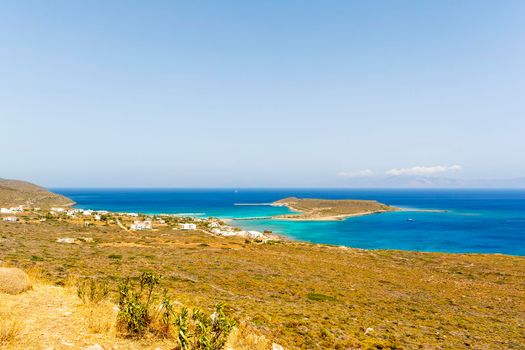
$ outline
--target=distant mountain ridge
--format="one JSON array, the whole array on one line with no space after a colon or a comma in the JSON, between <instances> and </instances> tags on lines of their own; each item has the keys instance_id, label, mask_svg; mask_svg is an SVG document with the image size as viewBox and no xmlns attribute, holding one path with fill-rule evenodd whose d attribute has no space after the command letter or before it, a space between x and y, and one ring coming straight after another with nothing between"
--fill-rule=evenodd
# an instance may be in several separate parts
<instances>
[{"instance_id":1,"label":"distant mountain ridge","mask_svg":"<svg viewBox=\"0 0 525 350\"><path fill-rule=\"evenodd\" d=\"M525 177L509 179L462 179L442 177L426 176L392 176L388 177L377 177L353 179L346 183L346 186L366 188L489 188L495 188L525 188Z\"/></svg>"},{"instance_id":2,"label":"distant mountain ridge","mask_svg":"<svg viewBox=\"0 0 525 350\"><path fill-rule=\"evenodd\" d=\"M72 200L64 196L51 192L44 188L34 184L20 180L4 179L0 178L0 206L5 207L12 207L21 205L29 207L41 207L46 208L54 206L71 206L75 204Z\"/></svg>"}]
</instances>

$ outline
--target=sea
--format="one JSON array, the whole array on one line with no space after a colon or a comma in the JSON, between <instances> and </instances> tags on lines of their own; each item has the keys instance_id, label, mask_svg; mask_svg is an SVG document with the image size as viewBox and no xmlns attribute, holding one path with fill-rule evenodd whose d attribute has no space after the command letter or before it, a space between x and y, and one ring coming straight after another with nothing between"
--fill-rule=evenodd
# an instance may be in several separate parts
<instances>
[{"instance_id":1,"label":"sea","mask_svg":"<svg viewBox=\"0 0 525 350\"><path fill-rule=\"evenodd\" d=\"M432 252L465 253L496 253L525 256L525 190L443 189L228 189L99 189L55 188L54 192L62 194L74 200L77 208L123 212L136 212L152 214L175 214L198 217L215 217L227 219L245 219L231 221L232 225L260 231L267 230L294 240L367 249L391 249ZM269 219L265 217L291 212L286 208L266 205L271 202L291 196L303 198L344 199L369 199L411 210L354 217L341 221L292 221ZM416 210L442 210L434 212Z\"/></svg>"}]
</instances>

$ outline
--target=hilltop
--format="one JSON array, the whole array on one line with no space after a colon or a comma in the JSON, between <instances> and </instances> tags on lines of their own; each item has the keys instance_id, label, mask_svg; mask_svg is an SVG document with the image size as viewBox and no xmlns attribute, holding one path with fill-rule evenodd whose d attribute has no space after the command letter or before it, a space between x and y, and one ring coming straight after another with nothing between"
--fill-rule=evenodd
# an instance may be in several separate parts
<instances>
[{"instance_id":1,"label":"hilltop","mask_svg":"<svg viewBox=\"0 0 525 350\"><path fill-rule=\"evenodd\" d=\"M366 215L399 210L398 208L384 204L371 200L334 200L306 198L302 199L294 197L290 197L271 203L276 206L285 206L294 211L300 213L294 214L290 214L275 216L274 218L290 220L341 220L349 217Z\"/></svg>"},{"instance_id":2,"label":"hilltop","mask_svg":"<svg viewBox=\"0 0 525 350\"><path fill-rule=\"evenodd\" d=\"M13 207L17 206L36 207L48 208L54 206L70 206L76 204L68 198L58 194L56 194L44 188L28 182L18 180L4 179L0 179L0 206L5 207Z\"/></svg>"}]
</instances>

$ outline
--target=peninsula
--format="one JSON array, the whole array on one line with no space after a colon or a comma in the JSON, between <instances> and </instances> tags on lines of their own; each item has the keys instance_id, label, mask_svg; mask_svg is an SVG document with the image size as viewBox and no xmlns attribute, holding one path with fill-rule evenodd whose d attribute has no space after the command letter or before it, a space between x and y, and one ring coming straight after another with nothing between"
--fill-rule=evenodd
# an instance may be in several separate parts
<instances>
[{"instance_id":1,"label":"peninsula","mask_svg":"<svg viewBox=\"0 0 525 350\"><path fill-rule=\"evenodd\" d=\"M274 216L273 218L278 219L304 221L327 221L342 220L350 217L367 215L401 210L399 208L380 203L373 200L337 200L319 199L290 197L271 203L275 206L285 206L297 213Z\"/></svg>"}]
</instances>

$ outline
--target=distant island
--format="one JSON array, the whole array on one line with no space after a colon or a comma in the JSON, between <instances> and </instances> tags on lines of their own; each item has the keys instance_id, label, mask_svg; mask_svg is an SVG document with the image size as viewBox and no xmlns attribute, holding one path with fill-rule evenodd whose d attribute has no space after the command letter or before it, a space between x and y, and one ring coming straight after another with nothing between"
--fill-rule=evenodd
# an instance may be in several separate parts
<instances>
[{"instance_id":1,"label":"distant island","mask_svg":"<svg viewBox=\"0 0 525 350\"><path fill-rule=\"evenodd\" d=\"M75 204L75 202L61 195L53 193L44 188L25 181L5 179L0 178L0 206L5 207L16 207L16 206L49 208L55 206L71 206Z\"/></svg>"},{"instance_id":2,"label":"distant island","mask_svg":"<svg viewBox=\"0 0 525 350\"><path fill-rule=\"evenodd\" d=\"M285 206L298 213L279 215L272 217L278 219L305 221L327 221L342 220L351 217L396 211L401 209L372 200L335 200L321 199L289 197L272 203L275 206Z\"/></svg>"}]
</instances>

